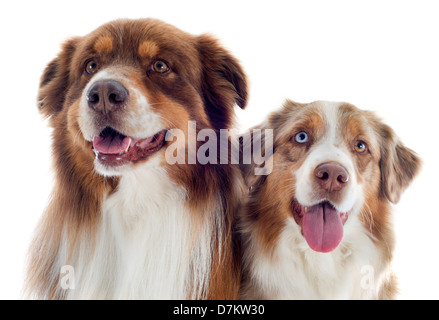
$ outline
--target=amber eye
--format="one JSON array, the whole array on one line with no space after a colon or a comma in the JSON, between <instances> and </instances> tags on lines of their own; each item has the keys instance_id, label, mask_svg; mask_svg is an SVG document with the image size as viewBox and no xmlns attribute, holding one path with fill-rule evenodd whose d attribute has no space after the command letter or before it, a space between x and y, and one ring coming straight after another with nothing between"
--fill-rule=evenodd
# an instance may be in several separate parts
<instances>
[{"instance_id":1,"label":"amber eye","mask_svg":"<svg viewBox=\"0 0 439 320\"><path fill-rule=\"evenodd\" d=\"M158 60L154 62L152 66L154 71L158 73L165 73L169 71L169 67L165 62L161 60Z\"/></svg>"},{"instance_id":2,"label":"amber eye","mask_svg":"<svg viewBox=\"0 0 439 320\"><path fill-rule=\"evenodd\" d=\"M359 153L364 153L367 149L367 144L363 141L360 140L356 142L354 146L354 150Z\"/></svg>"},{"instance_id":3,"label":"amber eye","mask_svg":"<svg viewBox=\"0 0 439 320\"><path fill-rule=\"evenodd\" d=\"M96 72L99 68L99 66L97 62L95 60L91 59L92 60L88 60L85 64L85 70L88 74L92 74Z\"/></svg>"}]
</instances>

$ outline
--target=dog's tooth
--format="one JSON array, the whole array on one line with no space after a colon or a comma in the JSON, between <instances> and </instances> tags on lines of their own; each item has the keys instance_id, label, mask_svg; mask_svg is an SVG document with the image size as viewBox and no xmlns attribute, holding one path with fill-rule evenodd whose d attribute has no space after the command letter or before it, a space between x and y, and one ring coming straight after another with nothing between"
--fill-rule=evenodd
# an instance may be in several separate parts
<instances>
[{"instance_id":1,"label":"dog's tooth","mask_svg":"<svg viewBox=\"0 0 439 320\"><path fill-rule=\"evenodd\" d=\"M130 139L128 144L125 150L125 153L128 152L129 149L131 145L132 140L133 139L129 138Z\"/></svg>"},{"instance_id":2,"label":"dog's tooth","mask_svg":"<svg viewBox=\"0 0 439 320\"><path fill-rule=\"evenodd\" d=\"M304 212L306 213L308 209L308 207L304 207Z\"/></svg>"}]
</instances>

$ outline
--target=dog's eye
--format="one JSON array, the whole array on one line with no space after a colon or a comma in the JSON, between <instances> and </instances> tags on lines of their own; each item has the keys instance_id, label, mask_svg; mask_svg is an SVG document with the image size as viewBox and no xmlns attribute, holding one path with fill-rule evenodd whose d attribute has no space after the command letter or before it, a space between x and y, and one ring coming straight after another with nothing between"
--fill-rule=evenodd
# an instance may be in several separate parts
<instances>
[{"instance_id":1,"label":"dog's eye","mask_svg":"<svg viewBox=\"0 0 439 320\"><path fill-rule=\"evenodd\" d=\"M354 150L359 153L363 153L367 150L367 146L365 142L360 140L356 142L354 146Z\"/></svg>"},{"instance_id":2,"label":"dog's eye","mask_svg":"<svg viewBox=\"0 0 439 320\"><path fill-rule=\"evenodd\" d=\"M308 142L309 139L307 133L302 131L302 132L297 133L295 136L295 141L301 144Z\"/></svg>"},{"instance_id":3,"label":"dog's eye","mask_svg":"<svg viewBox=\"0 0 439 320\"><path fill-rule=\"evenodd\" d=\"M97 62L95 60L91 59L92 60L88 60L85 64L85 70L87 74L92 74L96 72L99 68L99 66Z\"/></svg>"},{"instance_id":4,"label":"dog's eye","mask_svg":"<svg viewBox=\"0 0 439 320\"><path fill-rule=\"evenodd\" d=\"M158 73L165 73L169 71L169 67L165 62L161 60L158 60L154 62L152 66L154 71Z\"/></svg>"}]
</instances>

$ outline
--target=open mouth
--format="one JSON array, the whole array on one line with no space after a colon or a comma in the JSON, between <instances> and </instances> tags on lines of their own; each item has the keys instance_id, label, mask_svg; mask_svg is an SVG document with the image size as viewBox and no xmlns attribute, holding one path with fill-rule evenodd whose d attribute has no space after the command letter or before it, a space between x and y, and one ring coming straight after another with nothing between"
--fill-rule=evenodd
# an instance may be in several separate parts
<instances>
[{"instance_id":1,"label":"open mouth","mask_svg":"<svg viewBox=\"0 0 439 320\"><path fill-rule=\"evenodd\" d=\"M293 199L292 206L292 210L295 220L302 229L302 233L310 248L318 252L330 252L336 249L342 240L343 234L343 226L348 217L348 212L343 213L338 211L329 201L324 201L316 205L308 207L302 205L297 202L297 200Z\"/></svg>"},{"instance_id":2,"label":"open mouth","mask_svg":"<svg viewBox=\"0 0 439 320\"><path fill-rule=\"evenodd\" d=\"M134 162L148 157L159 151L163 147L166 133L167 130L163 130L150 137L143 139L136 139L126 136L110 127L106 127L99 135L94 137L93 142L93 149L98 160L102 163L111 166L118 166L130 162Z\"/></svg>"}]
</instances>

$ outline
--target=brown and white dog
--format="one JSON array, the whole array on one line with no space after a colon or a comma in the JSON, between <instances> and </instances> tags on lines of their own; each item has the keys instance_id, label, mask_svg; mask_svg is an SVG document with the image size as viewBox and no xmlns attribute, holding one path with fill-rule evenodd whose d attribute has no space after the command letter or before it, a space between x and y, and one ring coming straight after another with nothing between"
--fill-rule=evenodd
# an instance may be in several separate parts
<instances>
[{"instance_id":1,"label":"brown and white dog","mask_svg":"<svg viewBox=\"0 0 439 320\"><path fill-rule=\"evenodd\" d=\"M274 129L273 150L273 168L271 174L256 176L253 171L255 164L244 167L246 183L249 187L249 200L242 218L244 282L242 292L242 298L258 299L392 299L397 291L395 279L390 267L394 248L394 234L392 224L392 205L398 202L402 193L417 173L420 161L416 154L402 144L390 127L384 124L372 112L364 111L346 103L318 102L303 104L288 101L280 111L272 113L259 129Z\"/></svg>"},{"instance_id":2,"label":"brown and white dog","mask_svg":"<svg viewBox=\"0 0 439 320\"><path fill-rule=\"evenodd\" d=\"M53 299L76 298L110 299L117 298L176 299L228 299L237 297L240 279L240 267L234 248L232 225L240 198L239 171L230 165L170 163L165 159L165 149L174 141L169 132L176 128L185 134L183 160L190 158L188 121L194 121L197 132L204 129L217 130L231 128L234 116L234 105L245 108L247 96L246 76L235 58L209 35L193 36L158 20L145 19L141 20L118 20L104 25L88 35L71 39L63 45L61 53L47 66L41 79L39 95L39 109L53 128L53 152L56 180L50 203L39 225L31 248L26 292L32 297ZM202 143L196 139L196 148Z\"/></svg>"}]
</instances>

